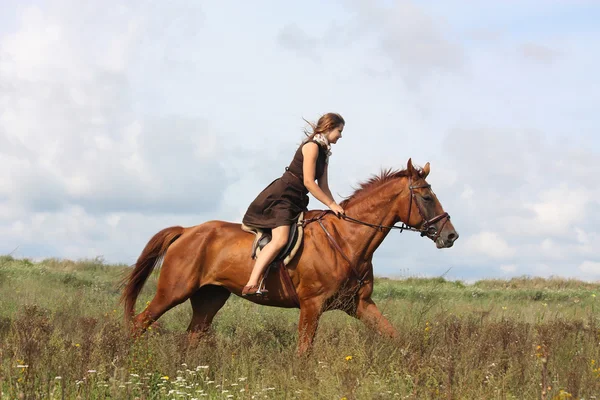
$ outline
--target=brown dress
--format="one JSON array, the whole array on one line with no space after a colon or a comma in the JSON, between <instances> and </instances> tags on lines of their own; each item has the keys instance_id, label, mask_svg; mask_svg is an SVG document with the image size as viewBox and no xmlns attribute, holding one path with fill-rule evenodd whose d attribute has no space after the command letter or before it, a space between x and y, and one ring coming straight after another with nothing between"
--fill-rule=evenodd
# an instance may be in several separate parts
<instances>
[{"instance_id":1,"label":"brown dress","mask_svg":"<svg viewBox=\"0 0 600 400\"><path fill-rule=\"evenodd\" d=\"M274 180L257 196L247 209L242 221L246 226L269 229L284 225L291 225L298 217L302 211L306 211L309 201L308 192L303 182L303 160L302 147L309 142L304 142L297 150L292 161L281 177ZM319 147L319 153L316 163L315 178L319 179L324 172L326 161L326 148L318 143Z\"/></svg>"}]
</instances>

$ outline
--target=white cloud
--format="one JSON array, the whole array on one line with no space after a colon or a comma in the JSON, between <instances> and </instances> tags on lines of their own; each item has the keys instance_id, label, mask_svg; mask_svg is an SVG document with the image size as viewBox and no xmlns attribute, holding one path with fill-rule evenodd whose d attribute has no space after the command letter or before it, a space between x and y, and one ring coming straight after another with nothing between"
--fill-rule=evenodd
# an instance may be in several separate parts
<instances>
[{"instance_id":1,"label":"white cloud","mask_svg":"<svg viewBox=\"0 0 600 400\"><path fill-rule=\"evenodd\" d=\"M484 231L467 238L463 246L471 252L495 259L509 259L513 257L516 251L498 234L493 232Z\"/></svg>"},{"instance_id":2,"label":"white cloud","mask_svg":"<svg viewBox=\"0 0 600 400\"><path fill-rule=\"evenodd\" d=\"M13 88L0 95L0 103L8 105L0 114L0 129L10 141L11 147L0 151L0 159L7 168L0 172L0 180L7 184L0 186L0 194L35 211L57 210L77 203L94 212L133 210L161 210L165 212L184 212L200 209L215 209L226 183L224 171L217 156L222 150L215 138L217 131L211 129L203 119L176 116L156 118L147 117L135 112L128 76L126 54L130 54L138 34L137 15L107 34L109 42L104 50L109 55L94 62L98 48L84 49L79 35L58 16L47 14L35 7L24 10L21 30L0 40L3 63L0 85Z\"/></svg>"},{"instance_id":3,"label":"white cloud","mask_svg":"<svg viewBox=\"0 0 600 400\"><path fill-rule=\"evenodd\" d=\"M546 46L533 43L527 43L522 45L520 49L521 54L526 58L538 62L549 64L556 60L556 58L560 56L560 53Z\"/></svg>"},{"instance_id":4,"label":"white cloud","mask_svg":"<svg viewBox=\"0 0 600 400\"><path fill-rule=\"evenodd\" d=\"M533 222L534 226L553 231L564 231L583 219L586 205L591 199L587 190L570 188L566 185L561 185L561 187L547 191L541 194L541 201L531 204L526 205L526 208L533 210L535 214L535 218Z\"/></svg>"},{"instance_id":5,"label":"white cloud","mask_svg":"<svg viewBox=\"0 0 600 400\"><path fill-rule=\"evenodd\" d=\"M595 262L586 260L580 264L578 268L580 271L586 275L595 277L596 279L600 279L600 262Z\"/></svg>"},{"instance_id":6,"label":"white cloud","mask_svg":"<svg viewBox=\"0 0 600 400\"><path fill-rule=\"evenodd\" d=\"M501 270L506 273L513 273L517 271L517 266L514 264L504 264L500 266L500 270Z\"/></svg>"}]
</instances>

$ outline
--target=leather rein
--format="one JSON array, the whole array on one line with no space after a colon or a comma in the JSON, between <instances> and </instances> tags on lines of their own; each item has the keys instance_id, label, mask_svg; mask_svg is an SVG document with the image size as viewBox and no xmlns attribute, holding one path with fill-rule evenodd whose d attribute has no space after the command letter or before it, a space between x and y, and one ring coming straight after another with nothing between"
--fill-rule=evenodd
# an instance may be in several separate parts
<instances>
[{"instance_id":1,"label":"leather rein","mask_svg":"<svg viewBox=\"0 0 600 400\"><path fill-rule=\"evenodd\" d=\"M424 222L422 223L420 228L414 228L403 222L400 226L394 225L373 224L350 217L343 214L339 217L348 221L375 228L382 232L385 229L397 229L403 232L404 230L418 232L423 236L426 236L435 241L439 238L439 236L445 225L450 218L449 214L445 212L427 220L423 211L416 198L414 189L425 188L430 188L431 184L426 184L415 186L412 185L412 177L409 177L409 187L411 199L410 200L406 222L410 220L413 202L416 204L419 214ZM364 283L364 281L369 272L369 269L361 276L354 266L351 260L346 255L334 238L325 227L321 221L324 216L333 211L329 210L325 210L317 216L309 219L305 219L301 221L303 227L312 222L317 221L325 233L328 239L333 246L342 256L348 263L352 271L358 280L359 284L359 289ZM439 230L436 229L435 224L441 220L445 220Z\"/></svg>"}]
</instances>

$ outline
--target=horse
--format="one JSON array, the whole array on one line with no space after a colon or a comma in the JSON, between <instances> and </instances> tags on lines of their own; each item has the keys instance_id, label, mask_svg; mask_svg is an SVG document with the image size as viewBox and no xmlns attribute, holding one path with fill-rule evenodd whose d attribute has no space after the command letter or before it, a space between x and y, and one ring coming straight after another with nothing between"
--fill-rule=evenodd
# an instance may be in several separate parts
<instances>
[{"instance_id":1,"label":"horse","mask_svg":"<svg viewBox=\"0 0 600 400\"><path fill-rule=\"evenodd\" d=\"M338 215L328 210L306 210L303 222L303 241L296 254L288 265L278 267L283 273L269 274L264 278L269 296L241 297L258 304L269 306L300 309L296 354L301 355L310 353L322 312L338 309L361 321L381 335L393 338L398 337L398 332L382 314L372 299L374 279L372 259L374 253L392 229L415 231L432 240L438 249L450 248L459 237L450 219L426 180L430 172L429 162L422 168L414 167L410 158L405 169L397 170L387 169L360 184L354 193L340 203L346 213ZM212 220L191 227L171 226L157 232L147 243L130 273L123 280L124 287L121 297L131 336L138 338L167 311L189 299L194 314L187 330L191 336L201 337L210 330L213 319L232 294L239 296L252 270L253 260L250 254L254 236L242 230L240 223ZM143 311L135 315L136 300L147 278L159 262L161 264L156 294Z\"/></svg>"}]
</instances>

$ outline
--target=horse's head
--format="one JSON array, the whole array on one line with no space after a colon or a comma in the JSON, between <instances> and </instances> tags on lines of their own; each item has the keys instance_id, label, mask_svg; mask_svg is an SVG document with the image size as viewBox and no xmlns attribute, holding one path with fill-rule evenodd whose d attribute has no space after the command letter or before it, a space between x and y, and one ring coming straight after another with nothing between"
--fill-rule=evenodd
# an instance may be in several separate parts
<instances>
[{"instance_id":1,"label":"horse's head","mask_svg":"<svg viewBox=\"0 0 600 400\"><path fill-rule=\"evenodd\" d=\"M448 248L452 246L459 236L450 220L450 216L444 210L437 197L431 189L430 185L425 181L430 172L430 165L428 162L422 169L418 169L413 166L411 158L407 164L407 173L408 179L407 188L408 192L407 203L402 206L398 211L398 218L408 226L421 230L422 236L426 236L433 240L436 244L437 248Z\"/></svg>"}]
</instances>

